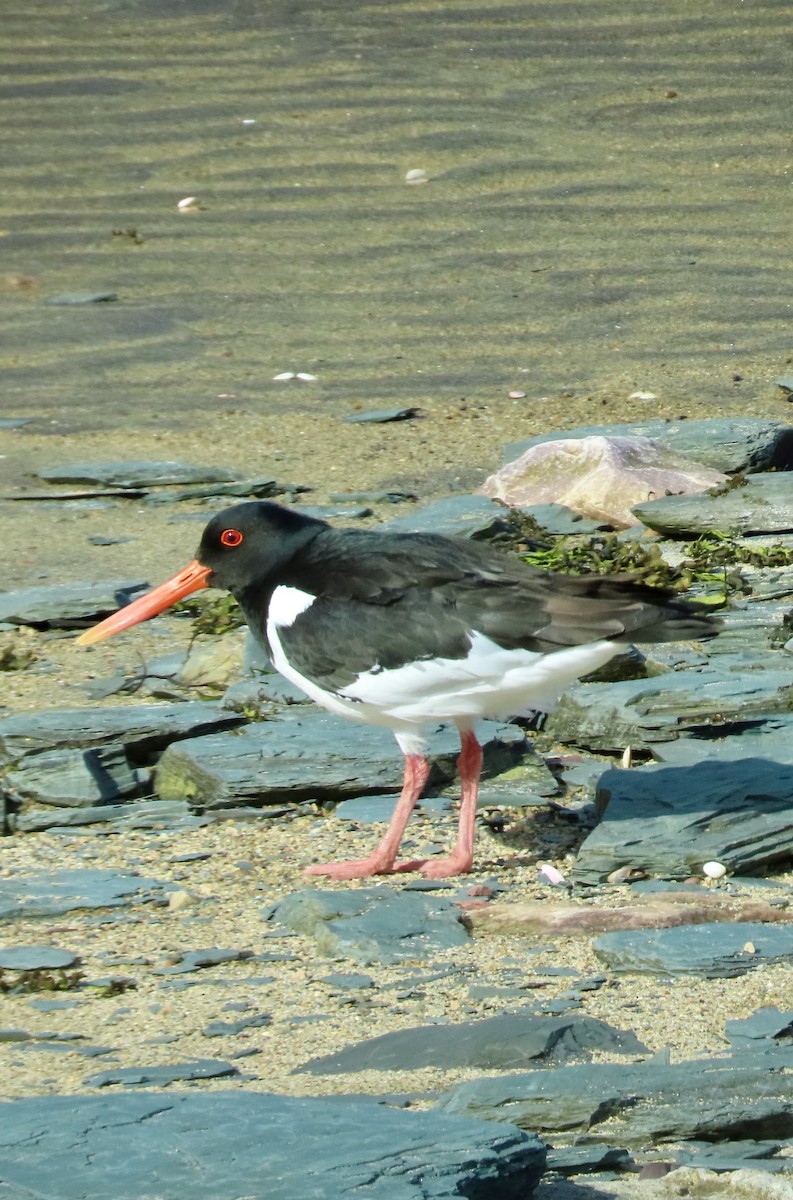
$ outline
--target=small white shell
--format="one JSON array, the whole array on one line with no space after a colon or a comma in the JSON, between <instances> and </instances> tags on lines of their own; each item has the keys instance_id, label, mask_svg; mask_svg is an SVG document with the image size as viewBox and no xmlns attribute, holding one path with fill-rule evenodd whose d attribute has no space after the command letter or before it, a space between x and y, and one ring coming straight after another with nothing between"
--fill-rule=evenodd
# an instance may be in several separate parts
<instances>
[{"instance_id":1,"label":"small white shell","mask_svg":"<svg viewBox=\"0 0 793 1200\"><path fill-rule=\"evenodd\" d=\"M514 389L508 392L508 398L513 399L521 399L526 398L527 394L525 391L518 389Z\"/></svg>"},{"instance_id":2,"label":"small white shell","mask_svg":"<svg viewBox=\"0 0 793 1200\"><path fill-rule=\"evenodd\" d=\"M196 197L192 196L188 196L180 200L177 204L177 208L182 211L188 210L195 207L197 202Z\"/></svg>"},{"instance_id":3,"label":"small white shell","mask_svg":"<svg viewBox=\"0 0 793 1200\"><path fill-rule=\"evenodd\" d=\"M647 391L636 391L627 398L643 401L651 401L657 399L657 394Z\"/></svg>"},{"instance_id":4,"label":"small white shell","mask_svg":"<svg viewBox=\"0 0 793 1200\"><path fill-rule=\"evenodd\" d=\"M725 865L714 861L710 861L703 864L703 874L707 877L713 879L719 879L724 877L727 873L727 869Z\"/></svg>"},{"instance_id":5,"label":"small white shell","mask_svg":"<svg viewBox=\"0 0 793 1200\"><path fill-rule=\"evenodd\" d=\"M273 381L287 381L296 378L295 372L287 371L279 373L273 376Z\"/></svg>"},{"instance_id":6,"label":"small white shell","mask_svg":"<svg viewBox=\"0 0 793 1200\"><path fill-rule=\"evenodd\" d=\"M296 372L296 378L300 380L306 382L311 381L315 381L319 378L315 375L307 372Z\"/></svg>"},{"instance_id":7,"label":"small white shell","mask_svg":"<svg viewBox=\"0 0 793 1200\"><path fill-rule=\"evenodd\" d=\"M563 874L551 864L547 863L541 863L538 869L539 875L545 878L552 885L557 886L565 882L565 878Z\"/></svg>"},{"instance_id":8,"label":"small white shell","mask_svg":"<svg viewBox=\"0 0 793 1200\"><path fill-rule=\"evenodd\" d=\"M405 175L405 182L409 184L423 184L428 182L428 174L424 169L414 168L415 169L408 170Z\"/></svg>"}]
</instances>

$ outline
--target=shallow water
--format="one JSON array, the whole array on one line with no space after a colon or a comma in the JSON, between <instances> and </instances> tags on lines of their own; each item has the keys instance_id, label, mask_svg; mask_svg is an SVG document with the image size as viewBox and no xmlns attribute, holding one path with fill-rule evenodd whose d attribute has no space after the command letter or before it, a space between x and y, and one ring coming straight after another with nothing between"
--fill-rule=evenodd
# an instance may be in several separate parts
<instances>
[{"instance_id":1,"label":"shallow water","mask_svg":"<svg viewBox=\"0 0 793 1200\"><path fill-rule=\"evenodd\" d=\"M659 412L788 411L773 383L790 358L790 92L786 85L790 6L783 0L752 3L633 0L557 0L552 4L382 0L366 3L38 0L4 7L0 62L0 152L4 165L0 219L3 410L64 432L202 424L226 404L255 401L261 413L332 411L468 397L494 407L515 387L534 397L553 394L548 413L580 419L587 391L604 390L625 398L637 387L660 393ZM43 301L60 293L117 292L117 302L50 307ZM317 374L318 382L285 387L271 378L286 369ZM427 171L427 184L405 183L410 169ZM196 211L177 210L186 196L196 196Z\"/></svg>"}]
</instances>

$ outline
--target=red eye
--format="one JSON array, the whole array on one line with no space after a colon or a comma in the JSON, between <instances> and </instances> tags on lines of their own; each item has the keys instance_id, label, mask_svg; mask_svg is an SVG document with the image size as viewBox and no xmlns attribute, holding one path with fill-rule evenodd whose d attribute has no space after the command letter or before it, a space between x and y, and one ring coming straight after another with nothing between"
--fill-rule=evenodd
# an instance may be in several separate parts
<instances>
[{"instance_id":1,"label":"red eye","mask_svg":"<svg viewBox=\"0 0 793 1200\"><path fill-rule=\"evenodd\" d=\"M233 548L239 546L243 540L243 535L239 530L233 529L225 529L220 536L220 541L222 545Z\"/></svg>"}]
</instances>

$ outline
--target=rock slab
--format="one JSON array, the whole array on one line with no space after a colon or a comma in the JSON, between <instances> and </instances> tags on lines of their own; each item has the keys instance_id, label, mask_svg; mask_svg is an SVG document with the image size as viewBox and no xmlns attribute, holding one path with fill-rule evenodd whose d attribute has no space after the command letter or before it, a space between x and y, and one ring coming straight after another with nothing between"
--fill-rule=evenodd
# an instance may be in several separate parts
<instances>
[{"instance_id":1,"label":"rock slab","mask_svg":"<svg viewBox=\"0 0 793 1200\"><path fill-rule=\"evenodd\" d=\"M3 1193L10 1200L28 1200L33 1195L57 1196L59 1200L136 1200L150 1195L162 1200L233 1200L244 1195L249 1200L336 1200L365 1194L373 1200L440 1200L466 1196L470 1200L528 1200L545 1168L545 1147L537 1138L510 1126L439 1113L408 1113L365 1101L298 1099L277 1095L228 1092L165 1095L157 1092L144 1095L124 1093L110 1097L34 1097L5 1104L0 1135Z\"/></svg>"}]
</instances>

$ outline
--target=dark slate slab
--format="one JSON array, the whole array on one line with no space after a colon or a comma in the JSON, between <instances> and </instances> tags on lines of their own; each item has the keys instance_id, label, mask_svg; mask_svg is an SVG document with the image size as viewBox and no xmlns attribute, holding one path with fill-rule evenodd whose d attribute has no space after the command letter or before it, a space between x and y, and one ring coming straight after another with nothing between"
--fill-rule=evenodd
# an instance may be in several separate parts
<instances>
[{"instance_id":1,"label":"dark slate slab","mask_svg":"<svg viewBox=\"0 0 793 1200\"><path fill-rule=\"evenodd\" d=\"M670 536L698 536L715 530L740 535L793 531L793 476L786 472L747 476L745 485L720 490L716 488L704 493L668 496L634 506L632 511L643 524L660 533Z\"/></svg>"},{"instance_id":2,"label":"dark slate slab","mask_svg":"<svg viewBox=\"0 0 793 1200\"><path fill-rule=\"evenodd\" d=\"M80 960L73 952L50 946L23 945L11 947L0 947L0 969L8 969L17 971L62 970L72 967Z\"/></svg>"},{"instance_id":3,"label":"dark slate slab","mask_svg":"<svg viewBox=\"0 0 793 1200\"><path fill-rule=\"evenodd\" d=\"M441 533L448 536L460 536L478 540L487 540L509 532L515 532L515 526L509 521L508 511L505 507L486 497L477 495L456 495L441 499L403 516L389 520L379 527L386 532L420 532Z\"/></svg>"},{"instance_id":4,"label":"dark slate slab","mask_svg":"<svg viewBox=\"0 0 793 1200\"><path fill-rule=\"evenodd\" d=\"M449 900L432 892L394 891L391 887L375 886L346 891L324 891L320 889L306 889L288 896L278 904L270 915L281 924L314 940L320 955L336 959L347 958L363 964L425 958L439 950L467 943L469 935L461 919L461 910Z\"/></svg>"},{"instance_id":5,"label":"dark slate slab","mask_svg":"<svg viewBox=\"0 0 793 1200\"><path fill-rule=\"evenodd\" d=\"M787 1042L793 1045L793 1010L782 1012L774 1006L767 1006L758 1010L747 1018L741 1019L730 1019L725 1022L725 1032L733 1048L740 1049L755 1046L760 1042Z\"/></svg>"},{"instance_id":6,"label":"dark slate slab","mask_svg":"<svg viewBox=\"0 0 793 1200\"><path fill-rule=\"evenodd\" d=\"M142 793L143 783L140 773L130 765L123 747L118 744L86 750L58 749L28 756L20 761L18 768L7 773L5 781L12 799L19 805L29 802L71 808L76 808L118 802L138 796Z\"/></svg>"},{"instance_id":7,"label":"dark slate slab","mask_svg":"<svg viewBox=\"0 0 793 1200\"><path fill-rule=\"evenodd\" d=\"M790 711L793 682L790 669L736 670L720 663L706 669L672 672L649 679L619 681L607 684L576 684L562 697L556 710L548 716L544 729L560 741L593 749L621 752L626 745L638 746L669 740L700 726L732 720L740 721Z\"/></svg>"},{"instance_id":8,"label":"dark slate slab","mask_svg":"<svg viewBox=\"0 0 793 1200\"><path fill-rule=\"evenodd\" d=\"M793 466L793 426L768 418L737 417L679 421L652 420L644 422L581 427L571 430L548 433L529 440L508 445L504 453L505 464L515 460L531 447L551 441L597 435L610 436L641 436L651 438L670 450L726 473L767 471L773 468L788 470Z\"/></svg>"},{"instance_id":9,"label":"dark slate slab","mask_svg":"<svg viewBox=\"0 0 793 1200\"><path fill-rule=\"evenodd\" d=\"M171 1082L194 1081L204 1079L212 1079L238 1075L238 1069L231 1064L220 1060L206 1059L198 1059L191 1062L150 1066L119 1068L112 1069L86 1076L83 1081L86 1087L102 1088L113 1085L159 1087L168 1086Z\"/></svg>"},{"instance_id":10,"label":"dark slate slab","mask_svg":"<svg viewBox=\"0 0 793 1200\"><path fill-rule=\"evenodd\" d=\"M563 1130L567 1138L579 1130L591 1138L603 1136L624 1146L644 1147L648 1143L699 1139L716 1142L751 1136L761 1140L793 1136L793 1110L790 1103L790 1077L785 1073L793 1063L793 1054L777 1054L753 1066L726 1059L697 1060L670 1065L654 1060L636 1064L599 1063L562 1066L552 1070L478 1079L452 1087L435 1105L438 1109L496 1121L507 1120L521 1127L544 1133Z\"/></svg>"},{"instance_id":11,"label":"dark slate slab","mask_svg":"<svg viewBox=\"0 0 793 1200\"><path fill-rule=\"evenodd\" d=\"M792 1165L789 1157L775 1157L784 1144L779 1141L732 1140L715 1146L706 1142L692 1142L676 1151L675 1160L679 1165L723 1173L741 1170L761 1170L772 1173L790 1173ZM758 1200L762 1194L762 1185L759 1186Z\"/></svg>"},{"instance_id":12,"label":"dark slate slab","mask_svg":"<svg viewBox=\"0 0 793 1200\"><path fill-rule=\"evenodd\" d=\"M193 950L183 952L178 962L173 964L152 969L152 975L174 975L193 972L198 970L212 967L226 963L246 960L252 957L253 952L249 950L226 949L210 947L205 949Z\"/></svg>"},{"instance_id":13,"label":"dark slate slab","mask_svg":"<svg viewBox=\"0 0 793 1200\"><path fill-rule=\"evenodd\" d=\"M712 923L655 930L624 931L602 935L591 942L594 952L613 972L664 975L695 975L705 978L733 978L763 965L793 962L793 924L768 924L737 922L733 924Z\"/></svg>"},{"instance_id":14,"label":"dark slate slab","mask_svg":"<svg viewBox=\"0 0 793 1200\"><path fill-rule=\"evenodd\" d=\"M582 516L562 504L554 503L518 506L519 511L534 519L544 532L554 536L588 535L611 527L608 522L598 521Z\"/></svg>"},{"instance_id":15,"label":"dark slate slab","mask_svg":"<svg viewBox=\"0 0 793 1200\"><path fill-rule=\"evenodd\" d=\"M54 710L33 710L0 719L0 761L15 762L26 756L63 747L74 748L98 747L118 742L142 755L154 752L174 740L235 727L245 722L246 718L221 708L218 703L189 701L176 703L96 708L91 707Z\"/></svg>"},{"instance_id":16,"label":"dark slate slab","mask_svg":"<svg viewBox=\"0 0 793 1200\"><path fill-rule=\"evenodd\" d=\"M281 483L268 476L258 476L226 483L204 484L197 484L187 487L148 493L143 500L145 504L152 505L193 500L217 498L219 508L224 501L232 498L249 499L264 499L285 494L294 494L311 490L304 486L291 483Z\"/></svg>"},{"instance_id":17,"label":"dark slate slab","mask_svg":"<svg viewBox=\"0 0 793 1200\"><path fill-rule=\"evenodd\" d=\"M312 799L333 800L400 788L404 764L389 730L355 723L314 708L298 706L229 734L214 734L168 747L155 770L155 791L164 801L188 797L194 806L209 810L248 804L255 806ZM487 723L481 732L490 769L506 769L520 759L526 748L525 735L515 726ZM460 741L455 727L440 727L428 746L435 781L454 778Z\"/></svg>"},{"instance_id":18,"label":"dark slate slab","mask_svg":"<svg viewBox=\"0 0 793 1200\"><path fill-rule=\"evenodd\" d=\"M705 862L720 862L735 874L760 873L769 866L793 856L793 766L754 757L724 762L711 759L688 766L650 765L630 770L609 769L598 780L595 803L604 818L580 846L573 873L574 882L592 884L606 880L613 871L625 865L641 869L650 874L684 878L692 874L700 875Z\"/></svg>"},{"instance_id":19,"label":"dark slate slab","mask_svg":"<svg viewBox=\"0 0 793 1200\"><path fill-rule=\"evenodd\" d=\"M676 740L649 744L653 755L665 765L676 766L690 766L706 760L717 760L724 763L744 759L763 759L793 766L793 713L777 713L752 718L742 726L738 722L738 731L722 737L712 737L712 731L692 731Z\"/></svg>"},{"instance_id":20,"label":"dark slate slab","mask_svg":"<svg viewBox=\"0 0 793 1200\"><path fill-rule=\"evenodd\" d=\"M159 486L209 482L233 482L236 473L226 468L198 466L178 461L161 461L131 460L123 461L74 463L43 468L35 472L37 477L53 483L99 485L135 489Z\"/></svg>"},{"instance_id":21,"label":"dark slate slab","mask_svg":"<svg viewBox=\"0 0 793 1200\"><path fill-rule=\"evenodd\" d=\"M78 869L53 872L43 872L25 876L17 875L0 880L0 919L15 919L33 917L50 917L78 909L113 908L131 904L156 901L163 904L168 892L175 890L176 885L136 875L98 869Z\"/></svg>"},{"instance_id":22,"label":"dark slate slab","mask_svg":"<svg viewBox=\"0 0 793 1200\"><path fill-rule=\"evenodd\" d=\"M134 1200L155 1195L161 1200L234 1200L243 1195L251 1200L341 1200L364 1195L372 1200L429 1200L528 1200L545 1168L545 1147L536 1137L514 1128L437 1112L409 1113L364 1100L294 1098L263 1093L162 1094L154 1093L82 1097L38 1097L14 1101L4 1106L0 1145L7 1200L28 1200L33 1195L57 1196L61 1200Z\"/></svg>"},{"instance_id":23,"label":"dark slate slab","mask_svg":"<svg viewBox=\"0 0 793 1200\"><path fill-rule=\"evenodd\" d=\"M344 423L348 424L367 423L388 423L412 419L418 415L419 409L415 407L405 407L400 408L373 410L352 414L343 418Z\"/></svg>"},{"instance_id":24,"label":"dark slate slab","mask_svg":"<svg viewBox=\"0 0 793 1200\"><path fill-rule=\"evenodd\" d=\"M192 828L208 822L191 812L186 802L166 802L155 800L127 801L117 804L99 804L81 808L65 808L27 806L24 811L11 814L7 819L10 827L17 832L38 832L43 831L72 833L90 825L103 824L124 828L159 828L165 825L169 827Z\"/></svg>"},{"instance_id":25,"label":"dark slate slab","mask_svg":"<svg viewBox=\"0 0 793 1200\"><path fill-rule=\"evenodd\" d=\"M65 584L49 586L36 586L0 594L0 622L51 628L73 628L106 615L127 604L150 585L144 580L116 580L106 582Z\"/></svg>"},{"instance_id":26,"label":"dark slate slab","mask_svg":"<svg viewBox=\"0 0 793 1200\"><path fill-rule=\"evenodd\" d=\"M80 293L66 293L44 299L43 304L57 306L76 306L92 304L113 302L118 300L117 293L109 291L104 292Z\"/></svg>"},{"instance_id":27,"label":"dark slate slab","mask_svg":"<svg viewBox=\"0 0 793 1200\"><path fill-rule=\"evenodd\" d=\"M535 1060L549 1066L579 1059L589 1059L593 1051L610 1053L645 1054L648 1049L630 1032L621 1031L595 1018L584 1016L542 1016L516 1012L464 1024L434 1025L402 1030L369 1039L337 1053L314 1059L296 1070L316 1075L343 1074L361 1070L399 1070L432 1067L447 1069L514 1070Z\"/></svg>"}]
</instances>

